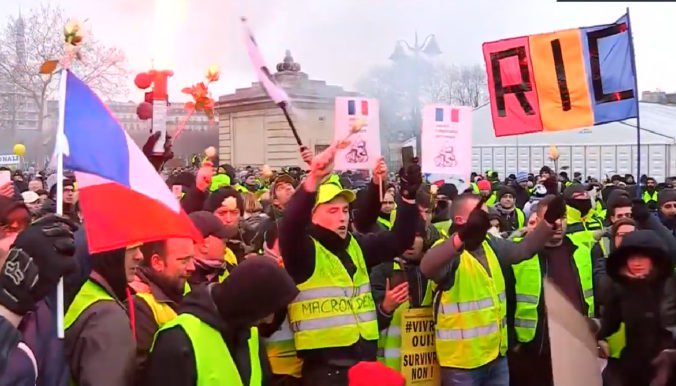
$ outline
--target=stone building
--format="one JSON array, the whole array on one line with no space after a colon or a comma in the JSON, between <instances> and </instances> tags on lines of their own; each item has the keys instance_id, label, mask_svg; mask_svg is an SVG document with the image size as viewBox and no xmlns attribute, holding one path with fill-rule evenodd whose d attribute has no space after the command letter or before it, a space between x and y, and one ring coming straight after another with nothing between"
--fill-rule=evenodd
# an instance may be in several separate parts
<instances>
[{"instance_id":1,"label":"stone building","mask_svg":"<svg viewBox=\"0 0 676 386\"><path fill-rule=\"evenodd\" d=\"M229 163L235 166L259 166L266 164L274 168L303 165L294 136L282 111L267 95L259 82L255 82L248 88L237 89L233 94L222 96L217 101L215 109L219 119L219 160L221 164ZM334 111L335 96L358 96L353 92L348 92L337 86L327 85L325 81L311 80L287 50L284 60L276 66L277 72L272 75L278 84L285 89L292 101L291 116L303 144L317 152L322 150L330 144L333 139Z\"/></svg>"}]
</instances>

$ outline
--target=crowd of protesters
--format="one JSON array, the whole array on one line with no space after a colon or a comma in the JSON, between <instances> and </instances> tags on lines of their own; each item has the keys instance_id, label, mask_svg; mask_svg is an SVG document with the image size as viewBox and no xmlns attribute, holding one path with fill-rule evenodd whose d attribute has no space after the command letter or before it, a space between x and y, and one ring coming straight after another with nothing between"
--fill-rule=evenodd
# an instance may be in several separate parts
<instances>
[{"instance_id":1,"label":"crowd of protesters","mask_svg":"<svg viewBox=\"0 0 676 386\"><path fill-rule=\"evenodd\" d=\"M217 159L195 162L194 167L161 172L204 240L170 238L94 254L87 252L85 219L79 210L75 177L69 174L63 183L63 216L55 216L56 175L14 172L13 181L0 187L0 385L403 385L400 354L402 313L409 308L433 307L436 351L443 386L553 386L547 306L542 292L547 277L588 322L589 333L597 338L600 357L609 359L602 376L607 386L676 386L676 284L673 265L676 258L676 192L670 179L660 183L651 177L613 176L602 182L573 173L573 180L544 166L537 175L519 172L502 180L492 171L470 177L469 187L425 180L416 161L391 174L381 158L370 174L333 172L334 145L318 155L301 148L307 171L296 168L274 171L220 165ZM65 339L57 338L56 285L64 277ZM159 168L168 155L150 161ZM125 202L110 202L111 211Z\"/></svg>"}]
</instances>

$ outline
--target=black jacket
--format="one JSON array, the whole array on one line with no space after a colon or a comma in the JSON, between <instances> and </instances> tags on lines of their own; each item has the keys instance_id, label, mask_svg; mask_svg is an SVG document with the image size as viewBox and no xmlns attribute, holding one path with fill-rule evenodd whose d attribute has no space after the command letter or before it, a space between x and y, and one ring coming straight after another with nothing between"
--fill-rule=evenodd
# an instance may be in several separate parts
<instances>
[{"instance_id":1,"label":"black jacket","mask_svg":"<svg viewBox=\"0 0 676 386\"><path fill-rule=\"evenodd\" d=\"M148 359L145 380L142 384L146 386L163 386L167 385L178 386L192 386L197 384L197 374L194 352L190 341L184 331L180 328L173 328L162 332L156 337L155 346ZM184 299L178 313L188 313L196 316L209 325L220 331L240 374L243 384L249 384L251 373L251 369L248 345L250 334L248 329L242 330L233 330L221 317L212 300L209 287L203 286L197 286ZM259 355L263 377L263 385L267 385L271 375L270 367L262 341L259 347Z\"/></svg>"},{"instance_id":2,"label":"black jacket","mask_svg":"<svg viewBox=\"0 0 676 386\"><path fill-rule=\"evenodd\" d=\"M623 378L628 380L632 386L647 386L655 373L651 362L663 349L676 349L676 343L671 331L676 330L676 278L667 250L653 231L647 230L639 230L625 236L620 247L608 257L608 274L614 280L613 296L604 309L597 337L601 339L606 338L617 331L621 322L625 324L626 345L622 352L620 360L622 365ZM626 264L626 259L636 251L653 259L653 272L645 279L629 279L621 275L620 271Z\"/></svg>"},{"instance_id":3,"label":"black jacket","mask_svg":"<svg viewBox=\"0 0 676 386\"><path fill-rule=\"evenodd\" d=\"M524 189L521 185L517 183L512 183L512 187L515 191L516 195L515 200L515 206L520 209L523 210L523 209L525 205L529 200L530 199L530 195L527 189Z\"/></svg>"}]
</instances>

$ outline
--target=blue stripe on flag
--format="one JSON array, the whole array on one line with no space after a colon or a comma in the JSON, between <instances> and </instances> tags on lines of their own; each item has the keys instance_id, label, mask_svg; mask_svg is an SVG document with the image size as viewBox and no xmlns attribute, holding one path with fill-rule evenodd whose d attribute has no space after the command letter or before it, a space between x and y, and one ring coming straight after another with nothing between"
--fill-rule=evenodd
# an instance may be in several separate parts
<instances>
[{"instance_id":1,"label":"blue stripe on flag","mask_svg":"<svg viewBox=\"0 0 676 386\"><path fill-rule=\"evenodd\" d=\"M442 108L436 108L435 111L435 121L438 122L443 122L444 120L444 109Z\"/></svg>"},{"instance_id":2,"label":"blue stripe on flag","mask_svg":"<svg viewBox=\"0 0 676 386\"><path fill-rule=\"evenodd\" d=\"M76 171L90 173L116 182L125 186L130 186L129 169L129 152L124 130L117 120L103 103L87 85L71 73L67 71L67 79L65 101L64 131L68 142L68 156L64 155L64 167Z\"/></svg>"},{"instance_id":3,"label":"blue stripe on flag","mask_svg":"<svg viewBox=\"0 0 676 386\"><path fill-rule=\"evenodd\" d=\"M348 115L355 115L356 113L356 108L355 101L353 100L348 100Z\"/></svg>"}]
</instances>

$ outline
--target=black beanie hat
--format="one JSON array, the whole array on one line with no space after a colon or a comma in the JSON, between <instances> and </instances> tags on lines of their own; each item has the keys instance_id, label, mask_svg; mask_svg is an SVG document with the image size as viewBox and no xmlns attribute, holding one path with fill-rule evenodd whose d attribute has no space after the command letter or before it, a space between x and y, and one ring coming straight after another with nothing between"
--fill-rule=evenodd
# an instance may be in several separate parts
<instances>
[{"instance_id":1,"label":"black beanie hat","mask_svg":"<svg viewBox=\"0 0 676 386\"><path fill-rule=\"evenodd\" d=\"M551 175L553 175L552 169L548 166L544 165L540 170L539 174L542 175L543 173L547 173Z\"/></svg>"},{"instance_id":2,"label":"black beanie hat","mask_svg":"<svg viewBox=\"0 0 676 386\"><path fill-rule=\"evenodd\" d=\"M676 189L662 189L658 194L658 206L660 207L666 203L672 201L676 201Z\"/></svg>"},{"instance_id":3,"label":"black beanie hat","mask_svg":"<svg viewBox=\"0 0 676 386\"><path fill-rule=\"evenodd\" d=\"M298 295L299 291L289 274L272 257L264 256L253 256L246 259L235 268L224 282L215 285L212 290L212 296L221 317L229 324L237 328L250 327L257 321L284 308Z\"/></svg>"},{"instance_id":4,"label":"black beanie hat","mask_svg":"<svg viewBox=\"0 0 676 386\"><path fill-rule=\"evenodd\" d=\"M113 291L115 296L120 300L124 301L126 297L127 279L125 269L125 248L93 254L91 256L91 269L96 272L104 278Z\"/></svg>"},{"instance_id":5,"label":"black beanie hat","mask_svg":"<svg viewBox=\"0 0 676 386\"><path fill-rule=\"evenodd\" d=\"M244 215L244 204L243 199L240 193L236 190L230 186L225 186L211 193L205 202L203 209L210 212L214 212L221 207L224 200L229 197L234 197L236 200L237 206L240 211L240 215Z\"/></svg>"},{"instance_id":6,"label":"black beanie hat","mask_svg":"<svg viewBox=\"0 0 676 386\"><path fill-rule=\"evenodd\" d=\"M516 193L514 189L512 187L508 186L502 186L499 190L496 197L498 201L505 195L508 194L512 195L513 198L516 198Z\"/></svg>"},{"instance_id":7,"label":"black beanie hat","mask_svg":"<svg viewBox=\"0 0 676 386\"><path fill-rule=\"evenodd\" d=\"M567 202L571 200L574 193L582 193L587 191L587 189L585 185L579 184L573 184L566 188L563 193L563 197Z\"/></svg>"},{"instance_id":8,"label":"black beanie hat","mask_svg":"<svg viewBox=\"0 0 676 386\"><path fill-rule=\"evenodd\" d=\"M444 184L440 186L437 192L438 195L443 195L447 197L451 200L455 200L455 199L458 195L458 191L457 187L453 184L449 183L444 183Z\"/></svg>"}]
</instances>

